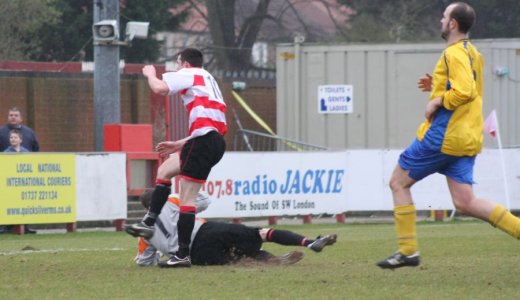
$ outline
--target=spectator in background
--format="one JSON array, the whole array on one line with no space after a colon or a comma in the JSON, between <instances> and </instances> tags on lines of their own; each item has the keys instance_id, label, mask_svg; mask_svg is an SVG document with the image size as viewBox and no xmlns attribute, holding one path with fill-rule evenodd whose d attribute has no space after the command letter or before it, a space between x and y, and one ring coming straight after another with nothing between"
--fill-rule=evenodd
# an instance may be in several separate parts
<instances>
[{"instance_id":1,"label":"spectator in background","mask_svg":"<svg viewBox=\"0 0 520 300\"><path fill-rule=\"evenodd\" d=\"M16 153L21 152L31 152L22 146L23 138L21 132L17 129L12 129L9 134L9 139L10 145L6 150L5 148L4 152L12 152Z\"/></svg>"},{"instance_id":2,"label":"spectator in background","mask_svg":"<svg viewBox=\"0 0 520 300\"><path fill-rule=\"evenodd\" d=\"M33 130L30 128L22 124L23 120L22 113L20 109L15 107L9 109L8 116L8 121L6 125L0 127L0 151L5 151L10 145L10 130L16 129L20 131L22 135L22 146L26 148L29 152L39 152L39 143Z\"/></svg>"},{"instance_id":3,"label":"spectator in background","mask_svg":"<svg viewBox=\"0 0 520 300\"><path fill-rule=\"evenodd\" d=\"M8 123L0 128L0 151L4 152L39 152L39 144L34 131L30 128L22 124L23 120L21 110L16 107L9 108L8 117ZM21 151L13 151L7 150L13 146L11 140L12 132L16 131L21 140ZM11 230L12 226L0 225L0 233L5 233ZM30 234L36 233L36 231L25 225L25 233ZM16 137L14 137L15 141Z\"/></svg>"}]
</instances>

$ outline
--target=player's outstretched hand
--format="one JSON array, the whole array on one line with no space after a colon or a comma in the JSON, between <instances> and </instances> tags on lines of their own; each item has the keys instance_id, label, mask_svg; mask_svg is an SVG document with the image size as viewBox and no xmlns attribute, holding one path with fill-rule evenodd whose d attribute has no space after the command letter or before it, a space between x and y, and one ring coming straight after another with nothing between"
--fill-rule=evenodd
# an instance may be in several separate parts
<instances>
[{"instance_id":1,"label":"player's outstretched hand","mask_svg":"<svg viewBox=\"0 0 520 300\"><path fill-rule=\"evenodd\" d=\"M432 89L432 76L429 74L424 74L426 75L420 78L419 79L417 83L418 84L418 88L422 90L420 91L426 92L430 92Z\"/></svg>"},{"instance_id":2,"label":"player's outstretched hand","mask_svg":"<svg viewBox=\"0 0 520 300\"><path fill-rule=\"evenodd\" d=\"M156 151L158 151L161 157L166 157L170 154L176 152L180 150L184 144L185 143L181 140L177 141L168 141L159 143L156 147Z\"/></svg>"}]
</instances>

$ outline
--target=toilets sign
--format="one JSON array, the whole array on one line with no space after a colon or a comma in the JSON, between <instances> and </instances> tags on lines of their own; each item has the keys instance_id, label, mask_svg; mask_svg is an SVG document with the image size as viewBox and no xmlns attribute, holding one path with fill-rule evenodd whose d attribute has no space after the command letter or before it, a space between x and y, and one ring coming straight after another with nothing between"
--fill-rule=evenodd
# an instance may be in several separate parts
<instances>
[{"instance_id":1,"label":"toilets sign","mask_svg":"<svg viewBox=\"0 0 520 300\"><path fill-rule=\"evenodd\" d=\"M318 88L318 112L323 114L330 113L353 113L353 89L352 85L319 85Z\"/></svg>"}]
</instances>

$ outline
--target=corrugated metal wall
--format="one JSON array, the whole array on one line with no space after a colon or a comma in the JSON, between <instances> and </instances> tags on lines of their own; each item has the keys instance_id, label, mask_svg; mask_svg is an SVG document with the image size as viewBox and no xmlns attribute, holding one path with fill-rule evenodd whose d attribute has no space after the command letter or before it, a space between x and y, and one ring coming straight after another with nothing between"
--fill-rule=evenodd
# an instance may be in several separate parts
<instances>
[{"instance_id":1,"label":"corrugated metal wall","mask_svg":"<svg viewBox=\"0 0 520 300\"><path fill-rule=\"evenodd\" d=\"M424 44L334 45L280 44L277 49L277 135L309 143L334 148L360 149L365 148L402 148L408 145L414 137L417 128L424 118L424 112L429 94L420 91L417 87L417 79L426 73L431 73L446 44L441 42ZM487 115L494 107L497 111L504 147L520 145L520 135L519 126L520 106L517 102L520 94L520 39L502 39L500 40L477 40L473 41L483 55L485 60L484 87L484 114ZM317 108L317 94L318 86L328 84L346 84L353 85L354 112L350 114L319 114ZM497 76L495 70L500 67L509 69L509 74L505 76ZM486 138L486 145L491 147L495 144Z\"/></svg>"}]
</instances>

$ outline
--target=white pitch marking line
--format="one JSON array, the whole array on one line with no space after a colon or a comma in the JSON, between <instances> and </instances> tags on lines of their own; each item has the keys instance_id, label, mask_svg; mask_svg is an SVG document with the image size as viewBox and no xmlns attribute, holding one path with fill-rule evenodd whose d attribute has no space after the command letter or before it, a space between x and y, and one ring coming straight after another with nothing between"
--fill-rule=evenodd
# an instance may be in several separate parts
<instances>
[{"instance_id":1,"label":"white pitch marking line","mask_svg":"<svg viewBox=\"0 0 520 300\"><path fill-rule=\"evenodd\" d=\"M70 252L87 252L92 251L96 252L107 251L122 251L129 250L126 248L108 248L94 249L90 248L78 249L69 249L60 248L56 249L52 249L32 250L20 250L4 252L0 252L0 256L7 256L14 255L27 254L48 253Z\"/></svg>"}]
</instances>

